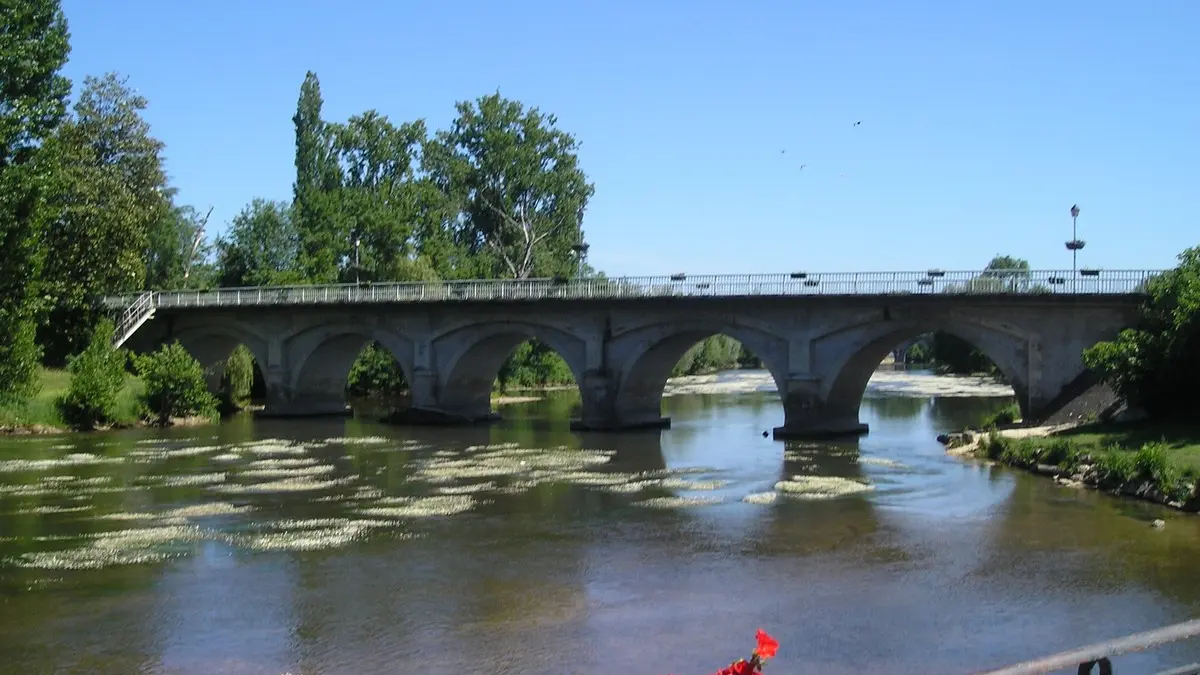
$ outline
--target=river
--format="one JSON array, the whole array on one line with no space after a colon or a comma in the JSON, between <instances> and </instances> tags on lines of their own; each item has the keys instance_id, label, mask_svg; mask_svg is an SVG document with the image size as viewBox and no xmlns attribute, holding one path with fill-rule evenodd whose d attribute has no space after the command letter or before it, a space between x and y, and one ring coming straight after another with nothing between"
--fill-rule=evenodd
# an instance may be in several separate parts
<instances>
[{"instance_id":1,"label":"river","mask_svg":"<svg viewBox=\"0 0 1200 675\"><path fill-rule=\"evenodd\" d=\"M1003 398L876 397L863 403L869 436L838 444L780 443L761 435L783 419L774 393L681 394L665 399L671 430L618 435L569 433L570 393L505 408L505 422L473 429L397 429L360 420L256 421L244 416L216 427L0 439L0 674L73 673L292 674L413 673L708 673L749 652L759 626L778 638L782 646L768 673L968 673L1200 615L1200 518L1057 485L1043 478L946 456L934 435L971 423L1007 403ZM1200 645L1184 645L1118 660L1118 672L1141 672L1200 659ZM1161 531L1147 526L1154 517L1167 520Z\"/></svg>"}]
</instances>

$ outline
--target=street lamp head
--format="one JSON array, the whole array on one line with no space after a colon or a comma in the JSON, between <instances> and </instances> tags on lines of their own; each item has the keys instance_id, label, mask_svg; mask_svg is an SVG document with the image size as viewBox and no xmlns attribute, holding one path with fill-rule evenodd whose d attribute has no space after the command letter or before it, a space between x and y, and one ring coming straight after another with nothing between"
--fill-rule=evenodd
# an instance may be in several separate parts
<instances>
[{"instance_id":1,"label":"street lamp head","mask_svg":"<svg viewBox=\"0 0 1200 675\"><path fill-rule=\"evenodd\" d=\"M1077 205L1073 205L1070 210L1071 215L1074 219L1080 214L1080 210Z\"/></svg>"}]
</instances>

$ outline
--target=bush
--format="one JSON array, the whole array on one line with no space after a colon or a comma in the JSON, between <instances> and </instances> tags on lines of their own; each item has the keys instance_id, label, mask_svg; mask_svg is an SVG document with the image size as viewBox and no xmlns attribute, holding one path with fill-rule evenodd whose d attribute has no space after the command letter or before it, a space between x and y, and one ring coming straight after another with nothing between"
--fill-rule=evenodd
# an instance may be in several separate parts
<instances>
[{"instance_id":1,"label":"bush","mask_svg":"<svg viewBox=\"0 0 1200 675\"><path fill-rule=\"evenodd\" d=\"M119 394L124 384L127 357L125 351L112 346L114 327L110 320L102 319L94 329L88 346L79 354L68 359L68 368L71 378L68 390L56 400L56 405L64 421L73 428L80 430L92 430L96 425L110 423L116 418Z\"/></svg>"},{"instance_id":2,"label":"bush","mask_svg":"<svg viewBox=\"0 0 1200 675\"><path fill-rule=\"evenodd\" d=\"M177 342L173 342L148 355L135 357L135 366L145 385L142 401L150 417L158 424L168 424L172 418L192 416L216 416L217 399L208 392L203 366Z\"/></svg>"},{"instance_id":3,"label":"bush","mask_svg":"<svg viewBox=\"0 0 1200 675\"><path fill-rule=\"evenodd\" d=\"M221 382L220 397L221 408L225 410L240 410L249 401L254 382L254 361L251 352L243 345L238 345L226 360Z\"/></svg>"},{"instance_id":4,"label":"bush","mask_svg":"<svg viewBox=\"0 0 1200 675\"><path fill-rule=\"evenodd\" d=\"M995 428L1002 425L1011 424L1021 419L1021 414L1019 406L1015 403L1013 403L985 418L984 424L984 428Z\"/></svg>"},{"instance_id":5,"label":"bush","mask_svg":"<svg viewBox=\"0 0 1200 675\"><path fill-rule=\"evenodd\" d=\"M401 368L387 348L378 343L372 343L365 348L351 367L347 382L347 393L350 398L387 397L399 396L407 392L409 388Z\"/></svg>"}]
</instances>

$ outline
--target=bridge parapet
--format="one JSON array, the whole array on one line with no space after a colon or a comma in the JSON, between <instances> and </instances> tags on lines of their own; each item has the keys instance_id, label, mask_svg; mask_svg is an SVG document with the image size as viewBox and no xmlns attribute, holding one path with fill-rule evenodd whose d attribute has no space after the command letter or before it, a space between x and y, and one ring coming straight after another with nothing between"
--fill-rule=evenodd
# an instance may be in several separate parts
<instances>
[{"instance_id":1,"label":"bridge parapet","mask_svg":"<svg viewBox=\"0 0 1200 675\"><path fill-rule=\"evenodd\" d=\"M154 292L154 307L163 308L396 303L441 303L489 301L590 300L683 297L845 296L868 296L954 294L987 295L1114 295L1142 293L1147 280L1162 272L1157 270L1111 270L1049 271L1009 270L957 271L932 270L923 272L880 272L693 275L646 276L603 278L556 278L380 283L231 288ZM114 309L128 307L139 299L139 294L107 297L104 304Z\"/></svg>"}]
</instances>

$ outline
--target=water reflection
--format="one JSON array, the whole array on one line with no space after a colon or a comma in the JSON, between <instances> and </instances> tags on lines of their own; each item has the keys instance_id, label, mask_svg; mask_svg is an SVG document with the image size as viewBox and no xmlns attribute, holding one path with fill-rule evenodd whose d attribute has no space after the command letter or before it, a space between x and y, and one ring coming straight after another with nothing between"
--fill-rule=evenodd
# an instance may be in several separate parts
<instances>
[{"instance_id":1,"label":"water reflection","mask_svg":"<svg viewBox=\"0 0 1200 675\"><path fill-rule=\"evenodd\" d=\"M699 672L743 652L756 627L769 627L782 641L779 672L966 672L1185 618L1200 609L1200 587L1190 563L1200 552L1196 520L946 455L933 436L979 419L1012 400L870 398L862 406L871 434L845 443L781 443L760 436L782 416L775 394L670 397L666 403L673 429L633 434L573 434L567 428L575 393L506 409L503 423L465 429L400 429L360 420L256 421L242 418L213 429L125 432L72 438L0 440L0 673L58 672L309 673L459 672L516 673L561 671L566 654L574 672ZM1167 663L1161 653L1126 661L1138 673ZM1200 647L1183 646L1172 656L1200 658ZM1166 516L1166 530L1151 530L1145 519Z\"/></svg>"}]
</instances>

